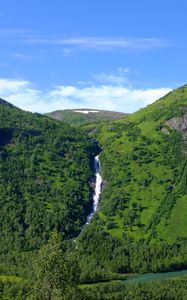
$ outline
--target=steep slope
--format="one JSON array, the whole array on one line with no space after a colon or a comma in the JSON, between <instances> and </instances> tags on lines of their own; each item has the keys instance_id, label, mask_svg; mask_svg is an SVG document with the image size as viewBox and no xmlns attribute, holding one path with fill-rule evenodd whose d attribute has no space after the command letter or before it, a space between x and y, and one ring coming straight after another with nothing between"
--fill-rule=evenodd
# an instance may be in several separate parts
<instances>
[{"instance_id":1,"label":"steep slope","mask_svg":"<svg viewBox=\"0 0 187 300\"><path fill-rule=\"evenodd\" d=\"M1 99L0 104L0 202L1 209L0 220L0 252L1 256L0 269L1 272L12 272L14 264L17 271L22 271L22 263L28 255L31 259L31 252L37 249L46 242L51 231L55 229L60 230L64 236L69 238L77 235L81 229L91 208L91 189L88 184L93 176L92 163L93 158L98 151L98 147L89 138L85 133L78 129L72 128L67 124L58 122L42 115L25 112L15 107Z\"/></svg>"},{"instance_id":2,"label":"steep slope","mask_svg":"<svg viewBox=\"0 0 187 300\"><path fill-rule=\"evenodd\" d=\"M0 105L11 107L14 107L14 105L8 102L1 98L0 99Z\"/></svg>"},{"instance_id":3,"label":"steep slope","mask_svg":"<svg viewBox=\"0 0 187 300\"><path fill-rule=\"evenodd\" d=\"M187 124L187 85L170 93L153 104L122 120L98 126L93 135L98 139L103 150L100 154L102 173L105 182L103 188L100 208L88 227L81 234L78 245L83 271L83 280L99 279L110 275L114 272L130 272L160 271L187 268L187 146L186 142Z\"/></svg>"},{"instance_id":4,"label":"steep slope","mask_svg":"<svg viewBox=\"0 0 187 300\"><path fill-rule=\"evenodd\" d=\"M92 123L98 123L100 122L114 120L122 118L126 116L128 114L117 112L103 110L83 109L68 109L66 110L61 110L52 112L47 114L49 116L55 119L64 121L71 125L76 126Z\"/></svg>"}]
</instances>

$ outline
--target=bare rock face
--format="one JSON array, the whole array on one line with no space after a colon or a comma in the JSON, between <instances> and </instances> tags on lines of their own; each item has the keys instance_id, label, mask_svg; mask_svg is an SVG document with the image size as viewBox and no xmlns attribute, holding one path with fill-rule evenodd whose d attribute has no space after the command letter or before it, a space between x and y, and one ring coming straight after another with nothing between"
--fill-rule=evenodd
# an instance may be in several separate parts
<instances>
[{"instance_id":1,"label":"bare rock face","mask_svg":"<svg viewBox=\"0 0 187 300\"><path fill-rule=\"evenodd\" d=\"M187 113L186 113L181 117L175 117L167 121L165 124L166 125L175 130L176 130L181 133L185 141L187 142Z\"/></svg>"},{"instance_id":2,"label":"bare rock face","mask_svg":"<svg viewBox=\"0 0 187 300\"><path fill-rule=\"evenodd\" d=\"M187 113L185 114L181 117L175 117L167 121L166 124L167 125L173 129L174 129L182 133L186 131L187 129Z\"/></svg>"},{"instance_id":3,"label":"bare rock face","mask_svg":"<svg viewBox=\"0 0 187 300\"><path fill-rule=\"evenodd\" d=\"M162 127L161 130L163 133L169 135L170 134L169 130L165 127Z\"/></svg>"}]
</instances>

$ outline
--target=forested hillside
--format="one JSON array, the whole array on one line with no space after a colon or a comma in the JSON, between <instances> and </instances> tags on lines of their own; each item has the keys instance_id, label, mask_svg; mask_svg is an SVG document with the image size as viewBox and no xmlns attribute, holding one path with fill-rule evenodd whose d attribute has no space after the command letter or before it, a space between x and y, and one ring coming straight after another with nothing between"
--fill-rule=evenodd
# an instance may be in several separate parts
<instances>
[{"instance_id":1,"label":"forested hillside","mask_svg":"<svg viewBox=\"0 0 187 300\"><path fill-rule=\"evenodd\" d=\"M23 281L32 266L32 258L36 257L39 249L44 249L52 231L58 231L63 240L72 240L75 247L70 249L78 260L82 282L89 282L115 279L119 279L122 273L140 273L187 269L187 127L187 85L170 93L153 104L124 119L108 122L86 125L84 129L76 128L42 115L25 112L0 99L0 199L1 205L0 224L1 228L0 243L1 247L0 278L3 295L7 295L11 291L12 281L17 294L22 290L23 295L31 290ZM79 290L83 299L103 299L130 299L133 289L130 285L126 290L117 286L103 287ZM83 226L91 209L94 177L93 159L100 151L101 173L103 180L102 194L99 207L88 225ZM136 299L145 299L144 289L148 296L156 300L158 284L154 283L136 286ZM186 278L175 281L174 298L185 295L186 287ZM163 283L160 298L164 295L168 300L171 295ZM168 281L167 285L169 290L174 281ZM9 299L15 299L12 291ZM183 291L179 288L182 283Z\"/></svg>"},{"instance_id":2,"label":"forested hillside","mask_svg":"<svg viewBox=\"0 0 187 300\"><path fill-rule=\"evenodd\" d=\"M91 209L91 188L89 183L93 178L92 161L94 156L99 151L97 145L82 130L71 128L68 124L58 122L42 115L25 112L0 99L0 204L1 208L0 221L0 273L7 274L21 274L25 272L25 269L29 270L28 261L30 264L33 251L39 249L48 239L51 231L55 230L60 231L64 238L72 238L78 235L82 227L86 223L86 218Z\"/></svg>"},{"instance_id":3,"label":"forested hillside","mask_svg":"<svg viewBox=\"0 0 187 300\"><path fill-rule=\"evenodd\" d=\"M78 245L82 271L82 279L87 281L110 277L115 273L177 270L187 268L187 147L186 143L187 123L187 85L168 94L168 95L125 119L97 126L94 135L98 140L102 149L100 156L101 164L101 171L104 181L101 200L99 209L88 227L84 230L79 238ZM87 130L93 132L88 125Z\"/></svg>"}]
</instances>

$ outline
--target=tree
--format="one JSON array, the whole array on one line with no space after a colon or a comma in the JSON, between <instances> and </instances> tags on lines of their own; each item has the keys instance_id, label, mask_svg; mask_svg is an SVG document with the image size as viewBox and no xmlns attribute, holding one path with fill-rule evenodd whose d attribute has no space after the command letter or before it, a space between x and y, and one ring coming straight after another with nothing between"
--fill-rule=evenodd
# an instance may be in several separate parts
<instances>
[{"instance_id":1,"label":"tree","mask_svg":"<svg viewBox=\"0 0 187 300\"><path fill-rule=\"evenodd\" d=\"M53 299L69 299L71 294L71 300L74 294L79 295L78 283L79 281L79 268L76 260L72 252L67 250L65 246L59 233L53 232L47 244L42 247L39 252L35 261L34 266L33 287L31 291L31 299L43 300L46 299L50 300Z\"/></svg>"}]
</instances>

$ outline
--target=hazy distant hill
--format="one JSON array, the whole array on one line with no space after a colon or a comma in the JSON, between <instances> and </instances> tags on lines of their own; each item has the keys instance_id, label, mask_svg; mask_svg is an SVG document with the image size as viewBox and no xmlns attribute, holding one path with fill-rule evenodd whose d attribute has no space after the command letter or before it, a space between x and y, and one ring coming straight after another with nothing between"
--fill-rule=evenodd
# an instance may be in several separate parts
<instances>
[{"instance_id":1,"label":"hazy distant hill","mask_svg":"<svg viewBox=\"0 0 187 300\"><path fill-rule=\"evenodd\" d=\"M98 122L109 121L119 119L125 117L127 114L119 112L109 111L105 110L87 109L69 109L65 110L59 110L46 114L54 119L61 120L75 126L80 125Z\"/></svg>"}]
</instances>

